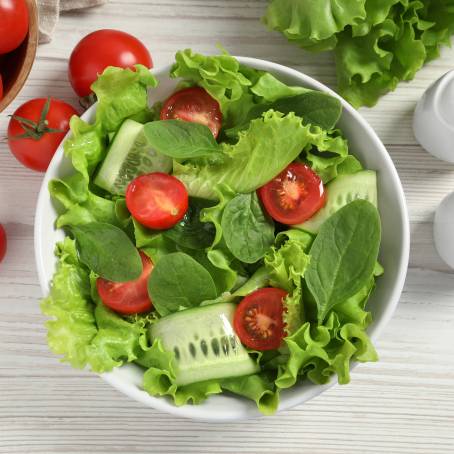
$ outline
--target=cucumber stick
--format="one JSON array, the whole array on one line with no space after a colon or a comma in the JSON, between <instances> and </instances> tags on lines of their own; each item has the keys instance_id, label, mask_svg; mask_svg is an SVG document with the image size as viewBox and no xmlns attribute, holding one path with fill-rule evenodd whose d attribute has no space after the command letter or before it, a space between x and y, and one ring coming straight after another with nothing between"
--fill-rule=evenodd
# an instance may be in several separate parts
<instances>
[{"instance_id":1,"label":"cucumber stick","mask_svg":"<svg viewBox=\"0 0 454 454\"><path fill-rule=\"evenodd\" d=\"M340 175L326 186L327 200L326 205L307 221L301 224L293 226L293 227L302 229L314 234L318 233L321 226L329 217L341 208L354 200L360 199L369 201L377 208L377 188L376 171L364 170L353 174Z\"/></svg>"},{"instance_id":2,"label":"cucumber stick","mask_svg":"<svg viewBox=\"0 0 454 454\"><path fill-rule=\"evenodd\" d=\"M160 338L164 348L174 353L176 369L176 385L184 385L201 381L254 374L259 371L259 367L243 346L233 329L233 321L236 305L232 303L219 303L177 312L163 318L150 327L152 339Z\"/></svg>"},{"instance_id":3,"label":"cucumber stick","mask_svg":"<svg viewBox=\"0 0 454 454\"><path fill-rule=\"evenodd\" d=\"M143 131L144 125L133 120L127 119L121 126L118 132L115 136L105 159L100 168L94 180L96 185L115 195L124 195L126 189L129 183L137 176L153 172L160 172L169 173L172 169L172 159L155 151L149 146Z\"/></svg>"}]
</instances>

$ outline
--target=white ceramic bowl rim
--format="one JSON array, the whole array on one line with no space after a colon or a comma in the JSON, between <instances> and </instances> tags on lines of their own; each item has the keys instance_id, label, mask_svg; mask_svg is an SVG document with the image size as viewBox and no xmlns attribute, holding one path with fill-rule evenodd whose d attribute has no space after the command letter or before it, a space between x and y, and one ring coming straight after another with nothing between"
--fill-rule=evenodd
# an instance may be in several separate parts
<instances>
[{"instance_id":1,"label":"white ceramic bowl rim","mask_svg":"<svg viewBox=\"0 0 454 454\"><path fill-rule=\"evenodd\" d=\"M341 100L345 115L352 118L351 122L355 128L359 128L375 150L381 163L380 171L387 175L393 196L396 197L396 219L387 221L396 225L401 231L401 238L396 246L399 250L394 252L397 258L393 266L393 281L387 302L381 302L381 317L370 326L368 332L373 340L377 338L390 319L398 303L404 284L408 265L410 241L409 223L404 194L396 169L384 146L372 128L354 108L330 89L314 79L295 70L272 62L246 57L236 57L241 63L259 69L279 74L281 78L291 79L293 84L302 85L331 94ZM186 405L181 407L176 407L166 398L152 397L140 388L140 383L131 382L128 367L124 366L110 373L102 374L101 377L123 393L136 400L154 408L177 416L212 422L225 422L257 417L261 416L253 404L245 400L222 395L210 397L207 402L199 406ZM50 232L46 225L46 218L49 214L49 195L47 187L50 180L58 175L58 167L63 158L63 147L60 146L51 162L40 189L35 219L35 256L41 289L44 295L48 294L50 278L55 265L49 262L49 247L53 251L56 233ZM328 385L318 386L306 382L293 388L293 394L281 393L280 411L296 406L316 396L335 383L334 378ZM166 77L171 65L152 71L158 77ZM88 119L95 114L96 104L82 115L82 119Z\"/></svg>"}]
</instances>

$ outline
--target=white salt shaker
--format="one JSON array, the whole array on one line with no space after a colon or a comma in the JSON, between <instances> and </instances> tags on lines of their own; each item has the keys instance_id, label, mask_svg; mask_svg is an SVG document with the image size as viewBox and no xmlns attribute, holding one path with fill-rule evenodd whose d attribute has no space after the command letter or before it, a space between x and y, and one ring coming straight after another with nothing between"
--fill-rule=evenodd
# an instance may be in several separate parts
<instances>
[{"instance_id":1,"label":"white salt shaker","mask_svg":"<svg viewBox=\"0 0 454 454\"><path fill-rule=\"evenodd\" d=\"M433 83L426 91L418 103L415 112L413 120L413 128L415 137L424 149L439 159L449 162L454 163L454 70L452 70Z\"/></svg>"}]
</instances>

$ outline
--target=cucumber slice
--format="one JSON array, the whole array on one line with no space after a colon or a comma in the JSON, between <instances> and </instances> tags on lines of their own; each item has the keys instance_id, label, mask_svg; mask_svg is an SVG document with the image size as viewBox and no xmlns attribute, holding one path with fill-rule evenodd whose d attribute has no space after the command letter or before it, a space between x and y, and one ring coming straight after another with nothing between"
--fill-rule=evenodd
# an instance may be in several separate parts
<instances>
[{"instance_id":1,"label":"cucumber slice","mask_svg":"<svg viewBox=\"0 0 454 454\"><path fill-rule=\"evenodd\" d=\"M314 234L318 233L321 226L329 217L341 208L351 202L358 199L367 200L377 207L377 189L376 172L371 170L365 170L352 174L339 176L327 185L327 201L326 205L307 221L293 227L302 229Z\"/></svg>"},{"instance_id":2,"label":"cucumber slice","mask_svg":"<svg viewBox=\"0 0 454 454\"><path fill-rule=\"evenodd\" d=\"M259 371L259 367L243 346L233 330L233 319L236 305L232 303L219 303L182 311L166 316L150 328L152 338L160 338L165 349L174 352L176 364L176 385L184 385L206 380L240 376L253 374Z\"/></svg>"},{"instance_id":3,"label":"cucumber slice","mask_svg":"<svg viewBox=\"0 0 454 454\"><path fill-rule=\"evenodd\" d=\"M101 166L97 175L94 180L95 184L100 187L113 194L124 195L127 185L137 176L153 172L162 172L169 173L172 169L172 159L155 151L149 146L143 131L143 124L127 119L123 123L114 138L104 161Z\"/></svg>"}]
</instances>

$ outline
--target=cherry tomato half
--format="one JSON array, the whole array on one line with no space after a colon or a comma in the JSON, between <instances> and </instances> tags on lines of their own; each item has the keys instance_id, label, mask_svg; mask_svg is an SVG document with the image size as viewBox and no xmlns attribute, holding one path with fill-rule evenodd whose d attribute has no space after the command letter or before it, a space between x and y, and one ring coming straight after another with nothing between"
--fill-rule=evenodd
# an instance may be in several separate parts
<instances>
[{"instance_id":1,"label":"cherry tomato half","mask_svg":"<svg viewBox=\"0 0 454 454\"><path fill-rule=\"evenodd\" d=\"M235 311L234 320L234 329L243 344L252 349L263 351L266 350L271 350L279 348L284 337L283 306L283 299L287 296L287 292L281 289L268 287L257 290L245 297L240 303Z\"/></svg>"},{"instance_id":2,"label":"cherry tomato half","mask_svg":"<svg viewBox=\"0 0 454 454\"><path fill-rule=\"evenodd\" d=\"M304 164L293 162L276 177L257 191L260 198L266 210L271 217L277 221L289 225L299 224L310 218L326 204L326 196L323 184L320 178L311 168Z\"/></svg>"},{"instance_id":3,"label":"cherry tomato half","mask_svg":"<svg viewBox=\"0 0 454 454\"><path fill-rule=\"evenodd\" d=\"M167 229L173 226L183 218L188 208L188 193L183 183L173 176L164 173L156 172L136 177L128 186L126 193L126 204L128 209L136 220L143 225L152 229Z\"/></svg>"},{"instance_id":4,"label":"cherry tomato half","mask_svg":"<svg viewBox=\"0 0 454 454\"><path fill-rule=\"evenodd\" d=\"M6 232L3 226L0 223L0 262L3 260L6 254L7 246L7 239Z\"/></svg>"},{"instance_id":5,"label":"cherry tomato half","mask_svg":"<svg viewBox=\"0 0 454 454\"><path fill-rule=\"evenodd\" d=\"M23 165L37 171L45 172L56 150L69 129L69 120L73 115L77 115L77 111L70 105L62 101L55 99L38 98L29 101L18 108L14 113L10 120L8 127L8 141L10 149L13 154Z\"/></svg>"},{"instance_id":6,"label":"cherry tomato half","mask_svg":"<svg viewBox=\"0 0 454 454\"><path fill-rule=\"evenodd\" d=\"M143 43L133 36L127 33L118 30L106 29L102 29L91 33L84 37L76 46L71 54L69 64L69 80L75 92L81 97L85 97L91 93L91 85L104 70L107 66L113 66L133 69L135 64L141 64L149 68L153 67L151 55Z\"/></svg>"},{"instance_id":7,"label":"cherry tomato half","mask_svg":"<svg viewBox=\"0 0 454 454\"><path fill-rule=\"evenodd\" d=\"M24 40L28 32L29 26L29 15L27 5L25 0L0 0L0 54L5 54L10 52L17 48Z\"/></svg>"},{"instance_id":8,"label":"cherry tomato half","mask_svg":"<svg viewBox=\"0 0 454 454\"><path fill-rule=\"evenodd\" d=\"M202 124L208 127L212 132L215 139L218 135L222 124L222 114L220 110L219 103L206 92L203 88L197 87L191 87L177 92L167 99L163 106L160 116L161 120L178 119L189 122L193 122Z\"/></svg>"},{"instance_id":9,"label":"cherry tomato half","mask_svg":"<svg viewBox=\"0 0 454 454\"><path fill-rule=\"evenodd\" d=\"M122 314L131 314L147 312L152 309L152 303L149 297L147 287L148 278L153 268L153 264L150 258L140 251L143 267L143 271L141 275L137 280L121 283L113 282L102 278L98 278L96 284L99 295L102 301L106 306L115 311Z\"/></svg>"}]
</instances>

